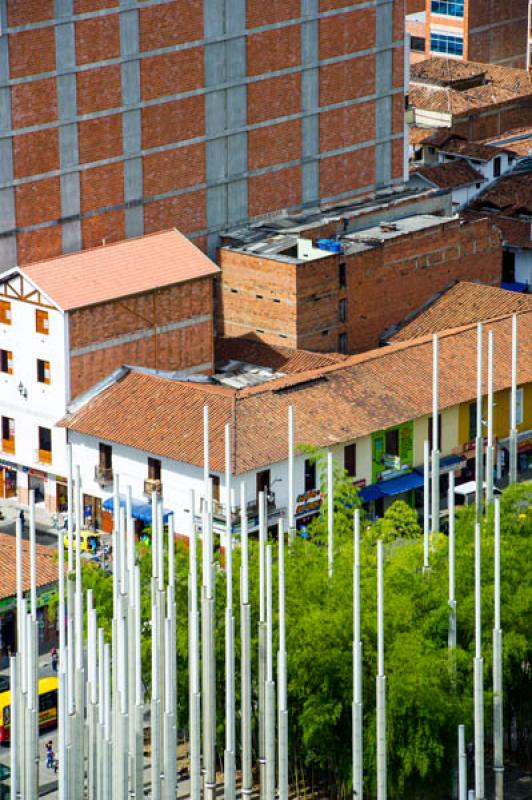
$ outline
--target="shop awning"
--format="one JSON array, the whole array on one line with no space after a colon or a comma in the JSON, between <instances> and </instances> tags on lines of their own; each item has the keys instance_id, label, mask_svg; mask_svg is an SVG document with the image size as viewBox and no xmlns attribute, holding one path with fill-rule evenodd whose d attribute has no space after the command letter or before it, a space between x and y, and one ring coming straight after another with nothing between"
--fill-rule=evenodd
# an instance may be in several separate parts
<instances>
[{"instance_id":1,"label":"shop awning","mask_svg":"<svg viewBox=\"0 0 532 800\"><path fill-rule=\"evenodd\" d=\"M423 476L414 471L413 472L385 481L380 484L380 489L383 496L394 496L423 486L424 481Z\"/></svg>"},{"instance_id":2,"label":"shop awning","mask_svg":"<svg viewBox=\"0 0 532 800\"><path fill-rule=\"evenodd\" d=\"M522 293L527 292L529 288L528 283L518 282L501 282L501 288L506 290L511 291Z\"/></svg>"},{"instance_id":3,"label":"shop awning","mask_svg":"<svg viewBox=\"0 0 532 800\"><path fill-rule=\"evenodd\" d=\"M132 500L132 516L147 525L152 525L152 513L151 504L144 501ZM107 511L112 512L114 511L114 497L109 497L102 504L102 508ZM163 520L166 524L172 512L169 510L163 510ZM126 504L126 500L124 496L120 495L120 506L125 508Z\"/></svg>"},{"instance_id":4,"label":"shop awning","mask_svg":"<svg viewBox=\"0 0 532 800\"><path fill-rule=\"evenodd\" d=\"M381 484L372 484L362 488L359 491L360 496L363 503L367 503L383 497L381 490Z\"/></svg>"}]
</instances>

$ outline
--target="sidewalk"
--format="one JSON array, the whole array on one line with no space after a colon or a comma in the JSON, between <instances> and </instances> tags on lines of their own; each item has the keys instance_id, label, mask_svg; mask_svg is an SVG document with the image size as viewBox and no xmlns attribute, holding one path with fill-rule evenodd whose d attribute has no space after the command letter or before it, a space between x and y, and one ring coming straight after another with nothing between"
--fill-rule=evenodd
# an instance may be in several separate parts
<instances>
[{"instance_id":1,"label":"sidewalk","mask_svg":"<svg viewBox=\"0 0 532 800\"><path fill-rule=\"evenodd\" d=\"M57 521L55 526L53 521L57 519L61 527L66 516L62 514L52 514L45 509L43 504L37 504L35 508L35 514L36 526L43 531L54 532L57 530ZM21 504L15 499L9 499L7 500L0 500L0 510L4 521L14 521L21 510L24 512L26 527L29 522L29 511L28 507Z\"/></svg>"}]
</instances>

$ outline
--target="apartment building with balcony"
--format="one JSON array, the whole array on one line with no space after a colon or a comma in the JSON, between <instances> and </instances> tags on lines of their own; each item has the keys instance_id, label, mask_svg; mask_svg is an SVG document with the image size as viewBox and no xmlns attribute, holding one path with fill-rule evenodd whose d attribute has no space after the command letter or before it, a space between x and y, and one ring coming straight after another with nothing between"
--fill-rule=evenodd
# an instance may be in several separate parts
<instances>
[{"instance_id":1,"label":"apartment building with balcony","mask_svg":"<svg viewBox=\"0 0 532 800\"><path fill-rule=\"evenodd\" d=\"M1 430L0 467L0 499L17 498L20 503L27 504L29 488L35 490L37 501L45 503L49 511L62 510L66 504L67 455L64 431L53 426L64 414L68 403L124 362L158 370L210 373L214 364L213 333L213 279L219 268L175 229L153 235L9 270L0 277L0 419Z\"/></svg>"},{"instance_id":2,"label":"apartment building with balcony","mask_svg":"<svg viewBox=\"0 0 532 800\"><path fill-rule=\"evenodd\" d=\"M335 462L347 472L368 508L379 515L398 497L416 505L416 492L423 484L423 442L432 436L432 336L426 336L293 374L273 375L257 384L235 389L212 378L183 382L132 369L100 386L99 390L73 404L60 426L67 430L75 464L81 464L84 503L92 503L94 524L106 526L105 511L113 506L113 485L103 487L94 479L104 447L111 458L102 466L118 476L122 498L130 487L134 511L141 522L155 480L162 494L165 514L174 513L177 533L187 536L192 511L199 522L204 491L203 418L205 406L209 413L209 474L213 482L215 530L223 536L228 502L233 531L238 537L241 484L245 484L249 530L257 531L257 496L263 490L268 498L268 525L273 526L289 512L288 421L289 407L293 408L295 427L293 510L297 526L304 527L320 509L326 485L305 445L315 448L318 453L332 452ZM476 324L470 324L458 329L440 333L440 438L442 491L448 471L456 471L457 482L468 479L471 455L469 420L476 393ZM485 324L494 334L496 356L494 374L497 408L495 436L504 444L510 427L508 400L511 383L511 314ZM518 417L522 449L532 442L532 311L519 314L518 382L521 413ZM231 493L227 493L224 431L227 424L231 431ZM499 463L502 477L505 463L501 456ZM196 504L191 508L191 489Z\"/></svg>"}]
</instances>

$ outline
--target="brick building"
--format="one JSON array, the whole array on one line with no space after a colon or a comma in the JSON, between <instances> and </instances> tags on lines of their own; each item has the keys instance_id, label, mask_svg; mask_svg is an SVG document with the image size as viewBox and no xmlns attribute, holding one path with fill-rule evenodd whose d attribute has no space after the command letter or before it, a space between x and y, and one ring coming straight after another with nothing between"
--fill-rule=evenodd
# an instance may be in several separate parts
<instances>
[{"instance_id":1,"label":"brick building","mask_svg":"<svg viewBox=\"0 0 532 800\"><path fill-rule=\"evenodd\" d=\"M74 0L0 0L0 269L176 226L212 255L220 229L276 210L309 207L401 182L404 175L404 0L359 2L328 0Z\"/></svg>"},{"instance_id":2,"label":"brick building","mask_svg":"<svg viewBox=\"0 0 532 800\"><path fill-rule=\"evenodd\" d=\"M486 0L426 0L424 10L415 7L411 16L407 16L407 30L415 39L412 53L414 60L419 53L447 55L468 60L524 68L528 68L529 31L530 27L529 14L530 0L497 0L493 2Z\"/></svg>"},{"instance_id":3,"label":"brick building","mask_svg":"<svg viewBox=\"0 0 532 800\"><path fill-rule=\"evenodd\" d=\"M335 239L321 239L323 228L316 233L304 227L276 231L274 222L246 243L246 231L236 231L219 251L222 270L220 327L224 336L258 339L271 344L324 352L333 351L356 353L378 346L380 334L455 280L478 280L492 285L500 283L502 250L498 231L482 218L473 224L465 224L455 217L420 213L388 222L369 225L352 233L337 234Z\"/></svg>"},{"instance_id":4,"label":"brick building","mask_svg":"<svg viewBox=\"0 0 532 800\"><path fill-rule=\"evenodd\" d=\"M50 511L65 505L67 472L65 436L53 427L71 401L126 363L157 371L210 373L213 368L213 280L219 268L186 238L172 230L12 269L0 277L0 497L14 497L26 504L29 489L34 489L39 501L44 501Z\"/></svg>"}]
</instances>

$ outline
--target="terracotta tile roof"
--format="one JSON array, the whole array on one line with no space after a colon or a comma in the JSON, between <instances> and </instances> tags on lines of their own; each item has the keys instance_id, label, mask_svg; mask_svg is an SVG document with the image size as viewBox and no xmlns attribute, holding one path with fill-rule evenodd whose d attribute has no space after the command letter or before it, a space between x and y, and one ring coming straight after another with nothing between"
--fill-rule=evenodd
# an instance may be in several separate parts
<instances>
[{"instance_id":1,"label":"terracotta tile roof","mask_svg":"<svg viewBox=\"0 0 532 800\"><path fill-rule=\"evenodd\" d=\"M532 152L532 127L514 129L498 136L483 140L482 144L488 144L497 147L508 149L518 156L529 156Z\"/></svg>"},{"instance_id":2,"label":"terracotta tile roof","mask_svg":"<svg viewBox=\"0 0 532 800\"><path fill-rule=\"evenodd\" d=\"M235 360L269 368L276 372L281 372L289 374L297 373L311 369L316 369L343 361L348 357L344 355L335 353L319 353L279 346L272 346L260 341L243 338L232 337L224 338L220 337L215 341L216 351L216 362Z\"/></svg>"},{"instance_id":3,"label":"terracotta tile roof","mask_svg":"<svg viewBox=\"0 0 532 800\"><path fill-rule=\"evenodd\" d=\"M218 273L219 269L207 256L177 230L173 229L70 254L24 266L21 271L63 310L70 310L152 290L158 287L167 286Z\"/></svg>"},{"instance_id":4,"label":"terracotta tile roof","mask_svg":"<svg viewBox=\"0 0 532 800\"><path fill-rule=\"evenodd\" d=\"M475 142L463 141L453 137L449 142L440 148L442 152L485 161L489 161L500 154L501 148L497 148L489 145L482 144Z\"/></svg>"},{"instance_id":5,"label":"terracotta tile roof","mask_svg":"<svg viewBox=\"0 0 532 800\"><path fill-rule=\"evenodd\" d=\"M406 341L440 332L445 330L492 319L508 314L532 311L532 295L522 294L487 285L467 282L459 282L437 296L434 300L396 326L396 332L384 338L388 341L394 343Z\"/></svg>"},{"instance_id":6,"label":"terracotta tile roof","mask_svg":"<svg viewBox=\"0 0 532 800\"><path fill-rule=\"evenodd\" d=\"M532 169L524 169L520 171L511 171L492 184L465 209L462 215L467 219L487 217L501 230L504 242L515 247L526 248L532 248Z\"/></svg>"},{"instance_id":7,"label":"terracotta tile roof","mask_svg":"<svg viewBox=\"0 0 532 800\"><path fill-rule=\"evenodd\" d=\"M411 105L417 108L456 115L529 96L532 92L532 75L526 71L497 65L474 63L434 57L414 64L411 68L411 83L409 89L409 98ZM466 85L468 80L472 85Z\"/></svg>"},{"instance_id":8,"label":"terracotta tile roof","mask_svg":"<svg viewBox=\"0 0 532 800\"><path fill-rule=\"evenodd\" d=\"M198 466L202 466L202 407L209 405L211 469L224 471L224 425L230 422L233 432L233 471L238 474L287 458L287 416L289 405L295 406L296 441L322 447L351 440L432 412L432 339L424 338L349 357L343 363L286 377L252 388L233 390L218 386L179 382L132 372L59 424L78 432ZM476 327L470 326L442 334L440 339L441 405L447 407L474 399L476 390ZM510 386L511 316L486 325L495 331L495 353L494 383L497 391ZM532 382L532 315L531 311L519 317L518 383Z\"/></svg>"},{"instance_id":9,"label":"terracotta tile roof","mask_svg":"<svg viewBox=\"0 0 532 800\"><path fill-rule=\"evenodd\" d=\"M16 596L16 537L0 532L0 599ZM58 577L58 567L56 561L56 548L36 544L36 582L38 588L55 583ZM23 556L23 591L28 593L30 589L29 550L29 541L23 540L22 544Z\"/></svg>"},{"instance_id":10,"label":"terracotta tile roof","mask_svg":"<svg viewBox=\"0 0 532 800\"><path fill-rule=\"evenodd\" d=\"M409 125L409 141L411 146L418 146L424 143L437 133L437 129L433 128L427 128L415 125Z\"/></svg>"},{"instance_id":11,"label":"terracotta tile roof","mask_svg":"<svg viewBox=\"0 0 532 800\"><path fill-rule=\"evenodd\" d=\"M411 177L419 175L424 178L438 188L456 188L482 182L484 181L483 175L473 168L467 162L460 159L455 161L448 162L432 166L421 167L412 171Z\"/></svg>"}]
</instances>

